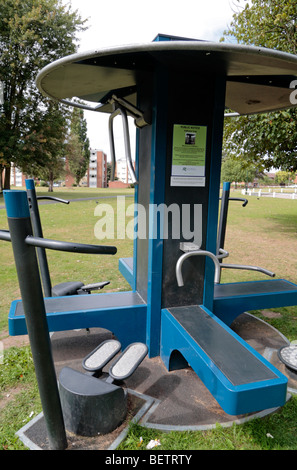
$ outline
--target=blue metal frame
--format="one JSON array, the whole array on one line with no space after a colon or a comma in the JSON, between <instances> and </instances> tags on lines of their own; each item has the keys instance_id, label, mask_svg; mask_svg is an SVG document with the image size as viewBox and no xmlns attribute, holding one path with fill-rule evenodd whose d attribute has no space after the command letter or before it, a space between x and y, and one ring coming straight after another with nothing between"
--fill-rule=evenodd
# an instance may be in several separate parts
<instances>
[{"instance_id":1,"label":"blue metal frame","mask_svg":"<svg viewBox=\"0 0 297 470\"><path fill-rule=\"evenodd\" d=\"M280 279L288 285L288 290L268 292L262 292L251 294L249 291L249 287L254 284L257 284L261 289L261 284L264 288L267 283L269 284L276 283L281 280L273 280L249 281L238 283L226 283L221 286L243 286L246 291L246 295L215 296L213 310L214 314L228 325L231 325L235 318L244 312L249 311L268 308L274 308L297 305L297 285L284 279Z\"/></svg>"},{"instance_id":2,"label":"blue metal frame","mask_svg":"<svg viewBox=\"0 0 297 470\"><path fill-rule=\"evenodd\" d=\"M201 306L208 315L212 318L235 339L238 343L242 345L263 363L271 371L275 374L276 378L260 382L256 382L239 385L233 385L212 360L191 336L170 313L167 309L162 309L162 327L161 332L162 336L161 357L168 370L172 370L170 366L170 362L171 356L174 351L179 351L187 361L226 413L234 415L258 411L283 405L286 400L287 378L282 374L251 347L219 319L211 312L206 308Z\"/></svg>"},{"instance_id":3,"label":"blue metal frame","mask_svg":"<svg viewBox=\"0 0 297 470\"><path fill-rule=\"evenodd\" d=\"M136 255L137 251L134 249L135 254L133 258L123 258L119 259L119 270L120 272L129 284L133 290L134 291L136 291L136 285L135 287L136 281L136 276L134 266L136 266ZM132 268L131 266L132 263Z\"/></svg>"},{"instance_id":4,"label":"blue metal frame","mask_svg":"<svg viewBox=\"0 0 297 470\"><path fill-rule=\"evenodd\" d=\"M222 145L222 141L224 117L224 110L226 83L226 79L221 77L217 78L215 94L214 98L215 104L213 115L213 130L211 142L211 161L210 176L209 191L208 214L207 231L206 246L206 250L216 254L217 232L219 201L220 181L221 165ZM212 310L213 306L214 290L214 285L213 281L214 277L214 266L212 261L207 258L205 264L204 298L203 304L208 308Z\"/></svg>"},{"instance_id":5,"label":"blue metal frame","mask_svg":"<svg viewBox=\"0 0 297 470\"><path fill-rule=\"evenodd\" d=\"M93 309L61 311L47 313L48 328L50 332L57 331L64 331L68 330L99 327L104 328L114 333L121 343L125 347L134 342L145 342L146 338L146 304L123 306L119 305L114 307L100 308L100 303L104 303L104 297L109 296L114 298L116 305L117 301L117 296L122 293L107 293L103 294L91 294L98 298L98 309ZM22 301L16 300L12 302L8 318L9 326L9 333L11 336L27 334L25 315L16 315L17 305ZM68 300L72 297L77 298L77 296L68 296L63 298Z\"/></svg>"},{"instance_id":6,"label":"blue metal frame","mask_svg":"<svg viewBox=\"0 0 297 470\"><path fill-rule=\"evenodd\" d=\"M154 225L155 220L153 209L164 201L165 161L166 152L167 122L167 72L161 68L157 72L155 79L155 85L152 128L152 148L151 161L150 184L149 229L148 264L148 280L147 303L147 324L146 343L149 349L149 357L159 355L160 347L161 307L162 281L163 235L161 225L159 232ZM159 234L155 238L153 234Z\"/></svg>"}]
</instances>

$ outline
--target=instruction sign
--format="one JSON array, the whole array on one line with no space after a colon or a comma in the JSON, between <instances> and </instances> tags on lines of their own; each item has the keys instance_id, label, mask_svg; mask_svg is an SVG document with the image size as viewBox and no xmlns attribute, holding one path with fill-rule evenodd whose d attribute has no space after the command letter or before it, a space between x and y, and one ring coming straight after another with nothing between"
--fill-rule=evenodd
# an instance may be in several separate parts
<instances>
[{"instance_id":1,"label":"instruction sign","mask_svg":"<svg viewBox=\"0 0 297 470\"><path fill-rule=\"evenodd\" d=\"M172 156L171 179L170 186L205 186L205 170L206 148L207 126L178 125L176 123L173 130L173 147Z\"/></svg>"}]
</instances>

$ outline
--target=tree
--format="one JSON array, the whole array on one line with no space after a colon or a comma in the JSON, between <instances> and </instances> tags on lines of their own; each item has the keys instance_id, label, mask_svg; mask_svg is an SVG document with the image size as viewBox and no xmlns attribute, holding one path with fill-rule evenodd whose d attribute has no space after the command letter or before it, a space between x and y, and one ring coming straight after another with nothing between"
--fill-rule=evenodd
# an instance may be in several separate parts
<instances>
[{"instance_id":1,"label":"tree","mask_svg":"<svg viewBox=\"0 0 297 470\"><path fill-rule=\"evenodd\" d=\"M60 177L64 174L66 147L66 141L68 128L67 117L67 113L60 104L53 101L48 103L48 112L39 116L32 132L25 137L23 148L24 152L30 155L34 154L35 158L24 160L22 165L23 171L27 174L46 180L49 184L49 191L52 192L54 180Z\"/></svg>"},{"instance_id":2,"label":"tree","mask_svg":"<svg viewBox=\"0 0 297 470\"><path fill-rule=\"evenodd\" d=\"M280 111L267 114L263 114L247 116L241 116L237 118L226 118L224 130L224 152L247 163L256 164L267 170L273 167L280 168L285 171L297 171L297 112L294 108L284 111Z\"/></svg>"},{"instance_id":3,"label":"tree","mask_svg":"<svg viewBox=\"0 0 297 470\"><path fill-rule=\"evenodd\" d=\"M297 171L297 112L294 108L265 114L246 116L242 116L238 118L225 120L224 141L224 151L248 162L254 162L262 164L268 171L272 166L287 171ZM251 4L247 2L244 7L233 15L233 20L228 30L224 34L223 41L229 37L235 38L238 43L256 46L266 47L296 54L297 48L297 12L295 0L254 0Z\"/></svg>"},{"instance_id":4,"label":"tree","mask_svg":"<svg viewBox=\"0 0 297 470\"><path fill-rule=\"evenodd\" d=\"M233 19L228 30L224 32L224 39L229 36L236 39L238 43L255 46L267 47L295 54L297 53L297 32L296 28L297 12L295 0L252 0L252 2L245 0L245 7L238 6L238 11L233 15ZM237 0L239 5L243 1Z\"/></svg>"},{"instance_id":5,"label":"tree","mask_svg":"<svg viewBox=\"0 0 297 470\"><path fill-rule=\"evenodd\" d=\"M32 136L36 128L36 120L41 119L47 114L50 106L49 101L40 94L35 84L36 75L44 66L56 59L76 51L76 36L77 32L84 29L84 22L76 11L72 13L69 6L62 5L61 0L0 0L0 81L4 83L4 98L3 111L0 116L0 144L2 165L9 169L12 162L23 170L28 165L28 161L39 158L41 154L35 154L34 147L28 148L27 136ZM10 172L6 170L5 187L9 187Z\"/></svg>"},{"instance_id":6,"label":"tree","mask_svg":"<svg viewBox=\"0 0 297 470\"><path fill-rule=\"evenodd\" d=\"M221 171L221 182L235 182L235 185L240 182L244 182L246 184L254 180L258 173L257 168L251 165L245 165L238 159L234 159L231 157L227 157L223 159Z\"/></svg>"},{"instance_id":7,"label":"tree","mask_svg":"<svg viewBox=\"0 0 297 470\"><path fill-rule=\"evenodd\" d=\"M90 152L89 146L90 146L89 140L87 137L87 126L86 121L84 118L83 110L77 108L73 108L71 117L70 132L68 139L67 148L67 161L70 172L74 175L77 186L86 173L89 162Z\"/></svg>"},{"instance_id":8,"label":"tree","mask_svg":"<svg viewBox=\"0 0 297 470\"><path fill-rule=\"evenodd\" d=\"M296 175L294 174L296 173L292 173L284 171L278 171L275 176L275 183L280 185L283 186L293 181Z\"/></svg>"}]
</instances>

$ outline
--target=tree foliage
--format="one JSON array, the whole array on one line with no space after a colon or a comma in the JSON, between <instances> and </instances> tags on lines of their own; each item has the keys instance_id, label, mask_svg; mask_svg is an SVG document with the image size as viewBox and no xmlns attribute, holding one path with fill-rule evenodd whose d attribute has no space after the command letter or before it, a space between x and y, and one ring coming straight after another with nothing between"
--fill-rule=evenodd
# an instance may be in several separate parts
<instances>
[{"instance_id":1,"label":"tree foliage","mask_svg":"<svg viewBox=\"0 0 297 470\"><path fill-rule=\"evenodd\" d=\"M282 51L296 54L297 50L297 34L296 25L297 15L296 0L251 0L253 1L244 0L244 7L239 6L233 16L233 20L228 29L224 34L225 38L230 37L235 38L239 44L272 48ZM238 5L243 2L237 0Z\"/></svg>"},{"instance_id":2,"label":"tree foliage","mask_svg":"<svg viewBox=\"0 0 297 470\"><path fill-rule=\"evenodd\" d=\"M88 166L90 154L90 150L89 148L90 144L87 135L87 126L86 121L84 118L83 110L78 108L73 108L71 116L70 132L68 139L66 150L67 155L66 156L70 172L75 178L77 186L80 181L84 176L86 172Z\"/></svg>"},{"instance_id":3,"label":"tree foliage","mask_svg":"<svg viewBox=\"0 0 297 470\"><path fill-rule=\"evenodd\" d=\"M246 184L253 181L256 177L260 175L256 167L252 165L243 165L238 159L234 159L231 157L227 157L223 159L221 171L221 182L233 182L238 183L243 182Z\"/></svg>"},{"instance_id":4,"label":"tree foliage","mask_svg":"<svg viewBox=\"0 0 297 470\"><path fill-rule=\"evenodd\" d=\"M263 114L225 119L224 146L225 152L242 161L255 163L267 169L273 167L288 171L297 171L297 113L296 108ZM229 28L224 34L224 41L229 37L242 44L265 47L295 54L297 50L297 11L296 0L253 0L252 4L246 1L244 6L235 13Z\"/></svg>"},{"instance_id":5,"label":"tree foliage","mask_svg":"<svg viewBox=\"0 0 297 470\"><path fill-rule=\"evenodd\" d=\"M49 186L49 191L52 192L54 180L63 176L65 164L66 146L67 131L68 131L66 115L61 110L61 106L52 100L48 105L47 113L43 113L37 120L33 131L25 137L24 148L24 152L32 155L34 152L35 158L29 158L25 161L23 161L22 168L25 173L42 179L48 182Z\"/></svg>"},{"instance_id":6,"label":"tree foliage","mask_svg":"<svg viewBox=\"0 0 297 470\"><path fill-rule=\"evenodd\" d=\"M76 51L76 33L84 28L84 22L76 11L72 12L69 6L63 6L60 0L0 0L0 79L4 84L4 102L2 111L0 115L0 155L2 166L9 168L11 162L22 169L28 167L30 161L34 162L33 167L39 164L43 167L45 156L39 151L39 144L28 146L28 140L34 139L40 127L37 121L48 120L46 116L51 108L49 101L40 94L35 84L36 75L44 66L56 59ZM45 155L47 151L47 139L42 142Z\"/></svg>"}]
</instances>

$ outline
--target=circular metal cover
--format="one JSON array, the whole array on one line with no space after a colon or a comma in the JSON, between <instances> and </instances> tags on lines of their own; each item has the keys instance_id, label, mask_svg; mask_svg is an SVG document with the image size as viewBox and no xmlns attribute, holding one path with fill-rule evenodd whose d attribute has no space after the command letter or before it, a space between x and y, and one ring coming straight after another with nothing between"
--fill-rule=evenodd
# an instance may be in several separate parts
<instances>
[{"instance_id":1,"label":"circular metal cover","mask_svg":"<svg viewBox=\"0 0 297 470\"><path fill-rule=\"evenodd\" d=\"M171 70L179 70L185 73L210 75L214 74L227 77L225 107L241 114L249 114L293 107L289 97L293 90L290 86L291 82L297 78L297 56L264 48L199 41L162 41L136 45L115 47L107 49L90 51L71 55L56 61L42 69L37 78L37 86L44 95L59 100L70 100L76 97L82 100L98 104L98 111L111 112L108 100L114 93L136 105L137 87L143 79L149 77L160 64Z\"/></svg>"},{"instance_id":2,"label":"circular metal cover","mask_svg":"<svg viewBox=\"0 0 297 470\"><path fill-rule=\"evenodd\" d=\"M296 345L292 345L290 346L286 346L280 349L278 352L279 357L282 362L289 368L297 371L297 347Z\"/></svg>"}]
</instances>

